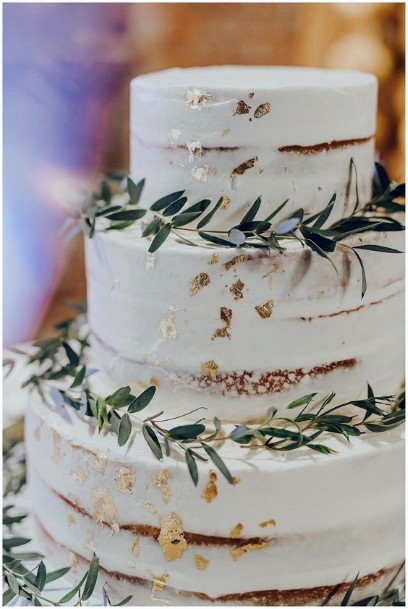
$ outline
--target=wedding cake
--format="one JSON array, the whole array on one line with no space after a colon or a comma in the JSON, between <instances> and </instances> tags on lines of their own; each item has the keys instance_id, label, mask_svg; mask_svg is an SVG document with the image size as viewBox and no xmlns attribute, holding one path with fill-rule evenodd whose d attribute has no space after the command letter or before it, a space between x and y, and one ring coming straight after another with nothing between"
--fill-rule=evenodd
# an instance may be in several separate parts
<instances>
[{"instance_id":1,"label":"wedding cake","mask_svg":"<svg viewBox=\"0 0 408 609\"><path fill-rule=\"evenodd\" d=\"M85 220L88 294L87 326L76 335L65 331L60 350L69 363L58 373L55 357L39 392L32 392L26 424L30 490L38 531L49 554L81 571L96 553L104 581L118 594L133 594L132 604L183 604L314 605L338 603L355 579L354 600L366 597L389 585L404 558L404 448L395 399L403 379L403 256L392 253L404 247L400 224L374 209L372 230L361 229L366 219L358 210L372 200L377 84L374 76L362 73L302 68L228 66L168 70L134 78L131 84L131 179L126 193L113 196L105 191L104 207Z\"/></svg>"}]
</instances>

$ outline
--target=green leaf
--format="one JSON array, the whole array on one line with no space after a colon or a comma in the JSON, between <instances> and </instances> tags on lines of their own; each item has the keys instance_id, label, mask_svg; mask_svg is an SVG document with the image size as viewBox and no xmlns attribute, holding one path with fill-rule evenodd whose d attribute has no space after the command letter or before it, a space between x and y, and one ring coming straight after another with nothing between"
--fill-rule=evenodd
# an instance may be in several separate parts
<instances>
[{"instance_id":1,"label":"green leaf","mask_svg":"<svg viewBox=\"0 0 408 609\"><path fill-rule=\"evenodd\" d=\"M197 225L197 229L200 229L207 225L211 220L215 214L216 212L220 207L223 201L223 197L221 197L216 204L212 210L205 216L200 221Z\"/></svg>"},{"instance_id":2,"label":"green leaf","mask_svg":"<svg viewBox=\"0 0 408 609\"><path fill-rule=\"evenodd\" d=\"M357 573L356 577L350 585L340 604L340 606L347 606L351 598L351 596L356 586L359 577L359 573Z\"/></svg>"},{"instance_id":3,"label":"green leaf","mask_svg":"<svg viewBox=\"0 0 408 609\"><path fill-rule=\"evenodd\" d=\"M108 404L114 407L121 407L125 406L129 403L129 399L131 390L130 386L126 386L119 389L105 399Z\"/></svg>"},{"instance_id":4,"label":"green leaf","mask_svg":"<svg viewBox=\"0 0 408 609\"><path fill-rule=\"evenodd\" d=\"M140 209L133 210L130 209L112 213L106 216L108 220L115 221L123 221L127 223L129 222L133 222L141 218L146 214L146 210Z\"/></svg>"},{"instance_id":5,"label":"green leaf","mask_svg":"<svg viewBox=\"0 0 408 609\"><path fill-rule=\"evenodd\" d=\"M112 411L109 416L109 421L113 431L118 435L119 433L121 417L115 412Z\"/></svg>"},{"instance_id":6,"label":"green leaf","mask_svg":"<svg viewBox=\"0 0 408 609\"><path fill-rule=\"evenodd\" d=\"M94 591L98 576L99 564L99 559L94 553L92 559L90 566L88 570L83 592L82 597L82 601L88 600L92 595Z\"/></svg>"},{"instance_id":7,"label":"green leaf","mask_svg":"<svg viewBox=\"0 0 408 609\"><path fill-rule=\"evenodd\" d=\"M118 222L111 225L107 230L115 230L120 231L118 230L123 230L133 225L133 220L129 220L129 221Z\"/></svg>"},{"instance_id":8,"label":"green leaf","mask_svg":"<svg viewBox=\"0 0 408 609\"><path fill-rule=\"evenodd\" d=\"M11 573L7 572L6 576L7 578L7 582L10 587L15 594L19 594L20 588L19 589L19 584L16 577Z\"/></svg>"},{"instance_id":9,"label":"green leaf","mask_svg":"<svg viewBox=\"0 0 408 609\"><path fill-rule=\"evenodd\" d=\"M65 351L69 361L72 366L77 367L79 363L79 357L77 354L67 342L63 342L62 345Z\"/></svg>"},{"instance_id":10,"label":"green leaf","mask_svg":"<svg viewBox=\"0 0 408 609\"><path fill-rule=\"evenodd\" d=\"M159 460L163 460L163 455L161 447L156 434L152 428L148 425L144 424L142 428L142 432L145 439L149 447L153 453Z\"/></svg>"},{"instance_id":11,"label":"green leaf","mask_svg":"<svg viewBox=\"0 0 408 609\"><path fill-rule=\"evenodd\" d=\"M326 446L319 444L315 444L309 443L308 446L311 449L324 454L335 454L337 451Z\"/></svg>"},{"instance_id":12,"label":"green leaf","mask_svg":"<svg viewBox=\"0 0 408 609\"><path fill-rule=\"evenodd\" d=\"M334 193L326 207L320 213L312 226L315 228L321 228L325 223L328 219L331 214L332 211L336 200L336 193Z\"/></svg>"},{"instance_id":13,"label":"green leaf","mask_svg":"<svg viewBox=\"0 0 408 609\"><path fill-rule=\"evenodd\" d=\"M150 208L153 211L160 211L176 201L181 198L185 191L183 190L184 191L180 191L172 193L161 198L154 203Z\"/></svg>"},{"instance_id":14,"label":"green leaf","mask_svg":"<svg viewBox=\"0 0 408 609\"><path fill-rule=\"evenodd\" d=\"M236 246L232 243L228 241L201 231L198 232L198 233L200 237L214 244L219 245L231 247L235 247Z\"/></svg>"},{"instance_id":15,"label":"green leaf","mask_svg":"<svg viewBox=\"0 0 408 609\"><path fill-rule=\"evenodd\" d=\"M308 394L301 397L291 402L286 408L288 409L292 409L300 407L309 404L317 394L318 393L311 393L313 394Z\"/></svg>"},{"instance_id":16,"label":"green leaf","mask_svg":"<svg viewBox=\"0 0 408 609\"><path fill-rule=\"evenodd\" d=\"M269 215L267 217L264 222L268 222L278 215L278 214L287 204L289 200L290 199L287 199L281 204Z\"/></svg>"},{"instance_id":17,"label":"green leaf","mask_svg":"<svg viewBox=\"0 0 408 609\"><path fill-rule=\"evenodd\" d=\"M13 600L16 596L17 595L15 591L10 588L8 588L3 594L2 601L2 605L5 606L9 604L11 600Z\"/></svg>"},{"instance_id":18,"label":"green leaf","mask_svg":"<svg viewBox=\"0 0 408 609\"><path fill-rule=\"evenodd\" d=\"M337 244L334 239L330 239L314 231L312 228L300 227L300 231L310 246L310 242L312 242L325 252L333 252L335 249Z\"/></svg>"},{"instance_id":19,"label":"green leaf","mask_svg":"<svg viewBox=\"0 0 408 609\"><path fill-rule=\"evenodd\" d=\"M47 584L54 581L59 579L65 576L71 569L70 567L65 567L67 568L63 568L49 572L47 573L46 578L46 584Z\"/></svg>"},{"instance_id":20,"label":"green leaf","mask_svg":"<svg viewBox=\"0 0 408 609\"><path fill-rule=\"evenodd\" d=\"M35 585L40 592L43 590L46 583L46 574L47 576L46 568L43 562L44 561L41 561L38 567L37 572L35 579Z\"/></svg>"},{"instance_id":21,"label":"green leaf","mask_svg":"<svg viewBox=\"0 0 408 609\"><path fill-rule=\"evenodd\" d=\"M132 205L137 205L139 201L144 187L145 182L144 178L136 184L128 175L127 180L127 189L130 199Z\"/></svg>"},{"instance_id":22,"label":"green leaf","mask_svg":"<svg viewBox=\"0 0 408 609\"><path fill-rule=\"evenodd\" d=\"M361 258L357 252L355 248L353 248L353 251L359 263L361 270L361 298L363 299L365 295L367 288L367 282L365 270L363 262Z\"/></svg>"},{"instance_id":23,"label":"green leaf","mask_svg":"<svg viewBox=\"0 0 408 609\"><path fill-rule=\"evenodd\" d=\"M75 376L74 380L70 387L73 388L80 386L81 386L85 377L86 370L86 366L84 364L78 371Z\"/></svg>"},{"instance_id":24,"label":"green leaf","mask_svg":"<svg viewBox=\"0 0 408 609\"><path fill-rule=\"evenodd\" d=\"M387 247L378 245L369 245L371 244L367 245L356 246L352 249L366 250L378 252L391 253L404 253L399 250L392 248Z\"/></svg>"},{"instance_id":25,"label":"green leaf","mask_svg":"<svg viewBox=\"0 0 408 609\"><path fill-rule=\"evenodd\" d=\"M130 595L126 597L123 600L118 603L111 605L114 606L123 606L127 604L133 597L134 596Z\"/></svg>"},{"instance_id":26,"label":"green leaf","mask_svg":"<svg viewBox=\"0 0 408 609\"><path fill-rule=\"evenodd\" d=\"M102 200L109 204L111 200L112 196L112 192L109 183L105 180L104 179L101 183L101 187L100 196L101 200Z\"/></svg>"},{"instance_id":27,"label":"green leaf","mask_svg":"<svg viewBox=\"0 0 408 609\"><path fill-rule=\"evenodd\" d=\"M155 236L148 250L150 253L154 253L165 241L168 237L171 231L171 223L167 223L163 225Z\"/></svg>"},{"instance_id":28,"label":"green leaf","mask_svg":"<svg viewBox=\"0 0 408 609\"><path fill-rule=\"evenodd\" d=\"M252 222L255 218L258 212L261 205L261 197L258 197L246 213L242 219L239 224L242 225L248 222Z\"/></svg>"},{"instance_id":29,"label":"green leaf","mask_svg":"<svg viewBox=\"0 0 408 609\"><path fill-rule=\"evenodd\" d=\"M182 197L167 207L165 209L162 213L162 215L166 217L168 216L172 216L178 213L184 206L187 201L187 197Z\"/></svg>"},{"instance_id":30,"label":"green leaf","mask_svg":"<svg viewBox=\"0 0 408 609\"><path fill-rule=\"evenodd\" d=\"M4 549L8 551L15 547L20 547L20 546L28 544L31 540L31 539L23 537L13 537L9 538L3 539L3 545Z\"/></svg>"},{"instance_id":31,"label":"green leaf","mask_svg":"<svg viewBox=\"0 0 408 609\"><path fill-rule=\"evenodd\" d=\"M202 213L198 211L196 212L189 212L191 213L184 212L181 214L172 218L172 226L176 228L184 226L189 223L192 222L198 218L201 214Z\"/></svg>"},{"instance_id":32,"label":"green leaf","mask_svg":"<svg viewBox=\"0 0 408 609\"><path fill-rule=\"evenodd\" d=\"M87 578L88 573L85 573L85 574L78 584L61 598L58 603L60 605L64 604L70 601L79 591Z\"/></svg>"},{"instance_id":33,"label":"green leaf","mask_svg":"<svg viewBox=\"0 0 408 609\"><path fill-rule=\"evenodd\" d=\"M230 484L233 484L233 477L222 459L216 451L212 447L202 443L202 447L218 469L224 476Z\"/></svg>"},{"instance_id":34,"label":"green leaf","mask_svg":"<svg viewBox=\"0 0 408 609\"><path fill-rule=\"evenodd\" d=\"M178 426L173 428L168 431L168 433L173 439L178 440L196 439L198 436L205 431L205 426L202 424L193 424L189 425Z\"/></svg>"},{"instance_id":35,"label":"green leaf","mask_svg":"<svg viewBox=\"0 0 408 609\"><path fill-rule=\"evenodd\" d=\"M132 424L129 416L126 412L122 417L119 425L118 442L119 446L124 446L128 440L131 434L132 428Z\"/></svg>"},{"instance_id":36,"label":"green leaf","mask_svg":"<svg viewBox=\"0 0 408 609\"><path fill-rule=\"evenodd\" d=\"M190 213L203 213L208 207L211 203L211 200L207 199L203 199L189 207L184 210L183 214Z\"/></svg>"},{"instance_id":37,"label":"green leaf","mask_svg":"<svg viewBox=\"0 0 408 609\"><path fill-rule=\"evenodd\" d=\"M189 472L195 486L197 486L198 480L198 468L196 462L190 449L187 449L185 453L185 457Z\"/></svg>"},{"instance_id":38,"label":"green leaf","mask_svg":"<svg viewBox=\"0 0 408 609\"><path fill-rule=\"evenodd\" d=\"M99 217L107 215L115 211L119 211L123 207L120 205L110 205L112 206L104 207L96 211L95 213L95 217Z\"/></svg>"},{"instance_id":39,"label":"green leaf","mask_svg":"<svg viewBox=\"0 0 408 609\"><path fill-rule=\"evenodd\" d=\"M146 408L153 398L156 392L156 386L150 386L131 402L128 407L128 412L133 413L138 412Z\"/></svg>"},{"instance_id":40,"label":"green leaf","mask_svg":"<svg viewBox=\"0 0 408 609\"><path fill-rule=\"evenodd\" d=\"M162 221L160 218L156 217L146 226L142 233L142 237L146 237L151 235L152 234L156 234L162 225Z\"/></svg>"}]
</instances>

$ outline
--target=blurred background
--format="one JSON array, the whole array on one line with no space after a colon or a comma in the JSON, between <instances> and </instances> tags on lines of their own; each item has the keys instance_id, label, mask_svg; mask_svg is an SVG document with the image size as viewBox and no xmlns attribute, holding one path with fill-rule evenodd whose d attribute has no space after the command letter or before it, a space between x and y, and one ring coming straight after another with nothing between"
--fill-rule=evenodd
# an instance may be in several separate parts
<instances>
[{"instance_id":1,"label":"blurred background","mask_svg":"<svg viewBox=\"0 0 408 609\"><path fill-rule=\"evenodd\" d=\"M404 90L405 39L403 3L205 3L3 4L4 101L3 105L4 145L4 256L3 319L5 344L48 335L55 321L72 314L66 303L86 300L82 242L80 234L67 244L59 232L70 206L78 204L79 188L90 188L100 174L108 170L128 170L129 80L137 74L174 66L229 64L303 65L364 70L376 74L380 84L377 138L378 156L387 166L394 180L404 178Z\"/></svg>"}]
</instances>

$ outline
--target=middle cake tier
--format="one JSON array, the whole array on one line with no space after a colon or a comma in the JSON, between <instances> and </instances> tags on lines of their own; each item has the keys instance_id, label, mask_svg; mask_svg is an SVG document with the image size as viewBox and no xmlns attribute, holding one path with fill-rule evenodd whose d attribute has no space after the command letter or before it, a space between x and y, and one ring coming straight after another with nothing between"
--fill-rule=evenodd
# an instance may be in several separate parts
<instances>
[{"instance_id":1,"label":"middle cake tier","mask_svg":"<svg viewBox=\"0 0 408 609\"><path fill-rule=\"evenodd\" d=\"M350 247L369 244L403 249L403 234L372 232L351 237L330 256L338 271L326 260L294 241L287 241L285 254L253 249L188 246L171 238L154 254L147 253L149 243L134 228L121 232L99 232L86 243L89 319L93 356L97 367L106 371L108 382L117 386L129 384L137 391L152 383L160 388L153 407L172 415L184 414L199 406L206 406L208 415L235 422L257 421L271 404L283 410L294 399L314 391L326 395L333 390L339 403L367 395L367 382L378 396L397 393L403 377L403 287L404 263L402 255L359 250L364 263L368 286L365 298L361 298L361 268Z\"/></svg>"}]
</instances>

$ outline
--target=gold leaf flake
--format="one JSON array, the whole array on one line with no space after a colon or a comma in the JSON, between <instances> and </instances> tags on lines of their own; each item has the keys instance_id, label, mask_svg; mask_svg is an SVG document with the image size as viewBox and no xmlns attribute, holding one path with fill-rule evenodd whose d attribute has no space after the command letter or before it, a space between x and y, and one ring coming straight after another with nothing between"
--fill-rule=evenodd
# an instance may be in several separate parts
<instances>
[{"instance_id":1,"label":"gold leaf flake","mask_svg":"<svg viewBox=\"0 0 408 609\"><path fill-rule=\"evenodd\" d=\"M150 500L146 500L144 505L146 510L147 511L152 514L155 515L160 521L160 517L161 518L153 504Z\"/></svg>"},{"instance_id":2,"label":"gold leaf flake","mask_svg":"<svg viewBox=\"0 0 408 609\"><path fill-rule=\"evenodd\" d=\"M76 574L79 568L79 563L77 555L74 552L70 551L69 552L69 561L71 569L71 571Z\"/></svg>"},{"instance_id":3,"label":"gold leaf flake","mask_svg":"<svg viewBox=\"0 0 408 609\"><path fill-rule=\"evenodd\" d=\"M76 522L75 518L73 514L68 514L67 517L67 525L70 526L76 523Z\"/></svg>"},{"instance_id":4,"label":"gold leaf flake","mask_svg":"<svg viewBox=\"0 0 408 609\"><path fill-rule=\"evenodd\" d=\"M256 157L251 158L237 166L231 173L231 177L233 177L237 175L242 175L249 169L253 168L258 159L257 155Z\"/></svg>"},{"instance_id":5,"label":"gold leaf flake","mask_svg":"<svg viewBox=\"0 0 408 609\"><path fill-rule=\"evenodd\" d=\"M267 542L261 542L259 543L251 543L235 548L231 550L231 555L234 561L238 560L243 554L244 554L248 551L260 550L265 548L266 546L267 548Z\"/></svg>"},{"instance_id":6,"label":"gold leaf flake","mask_svg":"<svg viewBox=\"0 0 408 609\"><path fill-rule=\"evenodd\" d=\"M152 484L160 491L164 503L168 503L171 493L168 485L168 481L170 477L170 471L167 469L163 469L153 472L151 479Z\"/></svg>"},{"instance_id":7,"label":"gold leaf flake","mask_svg":"<svg viewBox=\"0 0 408 609\"><path fill-rule=\"evenodd\" d=\"M100 488L102 487L92 489L92 505L95 518L97 523L115 523L117 519L117 513L112 496L108 488Z\"/></svg>"},{"instance_id":8,"label":"gold leaf flake","mask_svg":"<svg viewBox=\"0 0 408 609\"><path fill-rule=\"evenodd\" d=\"M192 296L198 293L202 288L207 286L210 282L210 278L208 274L206 273L201 273L191 280L189 288L189 292L190 296Z\"/></svg>"},{"instance_id":9,"label":"gold leaf flake","mask_svg":"<svg viewBox=\"0 0 408 609\"><path fill-rule=\"evenodd\" d=\"M92 531L88 530L87 533L87 541L85 545L85 547L91 551L92 553L95 552L95 540Z\"/></svg>"},{"instance_id":10,"label":"gold leaf flake","mask_svg":"<svg viewBox=\"0 0 408 609\"><path fill-rule=\"evenodd\" d=\"M210 561L206 559L202 556L197 554L194 557L196 566L198 570L203 570L207 569L209 562Z\"/></svg>"},{"instance_id":11,"label":"gold leaf flake","mask_svg":"<svg viewBox=\"0 0 408 609\"><path fill-rule=\"evenodd\" d=\"M168 134L168 140L171 147L174 148L176 147L176 143L181 134L181 131L178 129L172 128Z\"/></svg>"},{"instance_id":12,"label":"gold leaf flake","mask_svg":"<svg viewBox=\"0 0 408 609\"><path fill-rule=\"evenodd\" d=\"M145 266L146 272L148 272L154 268L155 262L155 254L151 252L147 252L146 254L145 261Z\"/></svg>"},{"instance_id":13,"label":"gold leaf flake","mask_svg":"<svg viewBox=\"0 0 408 609\"><path fill-rule=\"evenodd\" d=\"M245 284L239 279L231 285L230 290L235 300L239 300L243 298L243 294L242 291L245 286Z\"/></svg>"},{"instance_id":14,"label":"gold leaf flake","mask_svg":"<svg viewBox=\"0 0 408 609\"><path fill-rule=\"evenodd\" d=\"M97 472L103 474L105 471L107 464L107 457L102 454L97 454L94 459L90 462L91 467Z\"/></svg>"},{"instance_id":15,"label":"gold leaf flake","mask_svg":"<svg viewBox=\"0 0 408 609\"><path fill-rule=\"evenodd\" d=\"M248 98L251 99L254 97L254 92L250 92L249 94L248 92Z\"/></svg>"},{"instance_id":16,"label":"gold leaf flake","mask_svg":"<svg viewBox=\"0 0 408 609\"><path fill-rule=\"evenodd\" d=\"M137 535L134 535L131 548L131 554L136 556L139 555L140 548L139 547L139 539Z\"/></svg>"},{"instance_id":17,"label":"gold leaf flake","mask_svg":"<svg viewBox=\"0 0 408 609\"><path fill-rule=\"evenodd\" d=\"M245 101L241 100L237 102L237 105L235 110L233 114L233 116L237 115L248 114L250 109L251 109L251 106L247 105Z\"/></svg>"},{"instance_id":18,"label":"gold leaf flake","mask_svg":"<svg viewBox=\"0 0 408 609\"><path fill-rule=\"evenodd\" d=\"M268 279L269 287L272 287L272 278L275 273L279 271L279 268L276 264L272 269L263 275L263 278L267 278Z\"/></svg>"},{"instance_id":19,"label":"gold leaf flake","mask_svg":"<svg viewBox=\"0 0 408 609\"><path fill-rule=\"evenodd\" d=\"M159 327L163 337L169 340L176 340L178 337L177 330L175 324L175 314L177 310L174 306L170 305L168 309L167 318L161 321Z\"/></svg>"},{"instance_id":20,"label":"gold leaf flake","mask_svg":"<svg viewBox=\"0 0 408 609\"><path fill-rule=\"evenodd\" d=\"M186 97L186 101L190 108L195 109L201 111L201 106L206 105L207 101L211 99L211 94L207 92L194 88L187 91Z\"/></svg>"},{"instance_id":21,"label":"gold leaf flake","mask_svg":"<svg viewBox=\"0 0 408 609\"><path fill-rule=\"evenodd\" d=\"M150 379L150 385L152 385L159 389L160 386L160 381L156 378L158 377L152 376Z\"/></svg>"},{"instance_id":22,"label":"gold leaf flake","mask_svg":"<svg viewBox=\"0 0 408 609\"><path fill-rule=\"evenodd\" d=\"M202 157L202 145L200 141L196 138L191 141L186 143L187 148L189 152L189 162L193 162L194 160L194 156L195 156L199 159L203 158Z\"/></svg>"},{"instance_id":23,"label":"gold leaf flake","mask_svg":"<svg viewBox=\"0 0 408 609\"><path fill-rule=\"evenodd\" d=\"M110 525L111 527L111 529L110 536L114 535L118 535L120 531L119 523L115 522Z\"/></svg>"},{"instance_id":24,"label":"gold leaf flake","mask_svg":"<svg viewBox=\"0 0 408 609\"><path fill-rule=\"evenodd\" d=\"M209 265L217 264L219 260L219 255L217 253L213 253L209 261L208 262Z\"/></svg>"},{"instance_id":25,"label":"gold leaf flake","mask_svg":"<svg viewBox=\"0 0 408 609\"><path fill-rule=\"evenodd\" d=\"M225 195L223 195L222 198L222 202L220 206L220 209L224 210L228 208L229 207L231 203L231 199L229 196Z\"/></svg>"},{"instance_id":26,"label":"gold leaf flake","mask_svg":"<svg viewBox=\"0 0 408 609\"><path fill-rule=\"evenodd\" d=\"M215 381L219 367L214 360L210 360L205 362L201 363L201 369L203 376L211 378Z\"/></svg>"},{"instance_id":27,"label":"gold leaf flake","mask_svg":"<svg viewBox=\"0 0 408 609\"><path fill-rule=\"evenodd\" d=\"M264 168L259 168L259 172L261 175L264 171Z\"/></svg>"},{"instance_id":28,"label":"gold leaf flake","mask_svg":"<svg viewBox=\"0 0 408 609\"><path fill-rule=\"evenodd\" d=\"M35 439L39 441L40 439L41 428L39 424L35 429L33 433Z\"/></svg>"},{"instance_id":29,"label":"gold leaf flake","mask_svg":"<svg viewBox=\"0 0 408 609\"><path fill-rule=\"evenodd\" d=\"M126 564L128 567L135 569L137 565L136 564L134 561L127 561Z\"/></svg>"},{"instance_id":30,"label":"gold leaf flake","mask_svg":"<svg viewBox=\"0 0 408 609\"><path fill-rule=\"evenodd\" d=\"M164 589L166 585L169 575L168 573L164 572L162 576L157 576L152 574L153 585L152 586L152 598L154 601L154 597L153 593L156 591L160 591Z\"/></svg>"},{"instance_id":31,"label":"gold leaf flake","mask_svg":"<svg viewBox=\"0 0 408 609\"><path fill-rule=\"evenodd\" d=\"M265 319L270 317L272 313L273 307L273 302L271 299L262 305L255 306L255 309L260 316L261 318Z\"/></svg>"},{"instance_id":32,"label":"gold leaf flake","mask_svg":"<svg viewBox=\"0 0 408 609\"><path fill-rule=\"evenodd\" d=\"M230 537L234 538L238 538L240 537L244 527L245 526L241 524L243 523L239 523L231 530L230 535Z\"/></svg>"},{"instance_id":33,"label":"gold leaf flake","mask_svg":"<svg viewBox=\"0 0 408 609\"><path fill-rule=\"evenodd\" d=\"M196 166L194 166L191 170L191 176L195 179L202 182L206 182L211 169L209 165L203 165L202 167Z\"/></svg>"},{"instance_id":34,"label":"gold leaf flake","mask_svg":"<svg viewBox=\"0 0 408 609\"><path fill-rule=\"evenodd\" d=\"M116 475L115 479L116 485L116 489L121 492L127 494L132 494L133 487L135 478L134 473L131 469L123 466L118 466L116 469Z\"/></svg>"},{"instance_id":35,"label":"gold leaf flake","mask_svg":"<svg viewBox=\"0 0 408 609\"><path fill-rule=\"evenodd\" d=\"M174 511L161 518L160 525L161 523L160 535L159 533L158 541L161 547L166 560L171 561L178 559L182 556L187 547L187 543L184 537L184 532L181 519L179 517Z\"/></svg>"},{"instance_id":36,"label":"gold leaf flake","mask_svg":"<svg viewBox=\"0 0 408 609\"><path fill-rule=\"evenodd\" d=\"M256 118L260 118L264 116L270 112L271 108L271 103L270 105L269 101L258 106L254 113L254 117Z\"/></svg>"},{"instance_id":37,"label":"gold leaf flake","mask_svg":"<svg viewBox=\"0 0 408 609\"><path fill-rule=\"evenodd\" d=\"M53 447L52 457L52 461L56 464L60 463L61 455L61 437L57 430L53 427L51 429L52 433Z\"/></svg>"},{"instance_id":38,"label":"gold leaf flake","mask_svg":"<svg viewBox=\"0 0 408 609\"><path fill-rule=\"evenodd\" d=\"M269 519L269 520L259 523L259 527L262 528L264 528L270 525L275 526L276 526L276 521L273 519Z\"/></svg>"},{"instance_id":39,"label":"gold leaf flake","mask_svg":"<svg viewBox=\"0 0 408 609\"><path fill-rule=\"evenodd\" d=\"M217 338L225 338L232 339L229 330L231 325L232 317L232 309L225 307L220 307L220 319L224 322L225 326L222 328L217 328L214 332L211 340L215 340Z\"/></svg>"},{"instance_id":40,"label":"gold leaf flake","mask_svg":"<svg viewBox=\"0 0 408 609\"><path fill-rule=\"evenodd\" d=\"M234 476L232 479L232 484L235 485L239 484L241 481L239 477Z\"/></svg>"},{"instance_id":41,"label":"gold leaf flake","mask_svg":"<svg viewBox=\"0 0 408 609\"><path fill-rule=\"evenodd\" d=\"M218 493L217 484L217 477L216 473L212 470L210 470L209 475L209 479L201 495L201 496L207 503L211 503L214 500Z\"/></svg>"},{"instance_id":42,"label":"gold leaf flake","mask_svg":"<svg viewBox=\"0 0 408 609\"><path fill-rule=\"evenodd\" d=\"M230 129L228 128L221 130L219 133L221 137L225 137L230 131Z\"/></svg>"},{"instance_id":43,"label":"gold leaf flake","mask_svg":"<svg viewBox=\"0 0 408 609\"><path fill-rule=\"evenodd\" d=\"M78 466L78 467L72 474L73 479L77 481L82 487L86 479L86 476L84 471L81 466Z\"/></svg>"},{"instance_id":44,"label":"gold leaf flake","mask_svg":"<svg viewBox=\"0 0 408 609\"><path fill-rule=\"evenodd\" d=\"M238 263L240 263L244 262L246 258L245 257L244 255L240 255L236 256L229 261L228 261L223 265L226 270L228 270L233 266Z\"/></svg>"}]
</instances>

